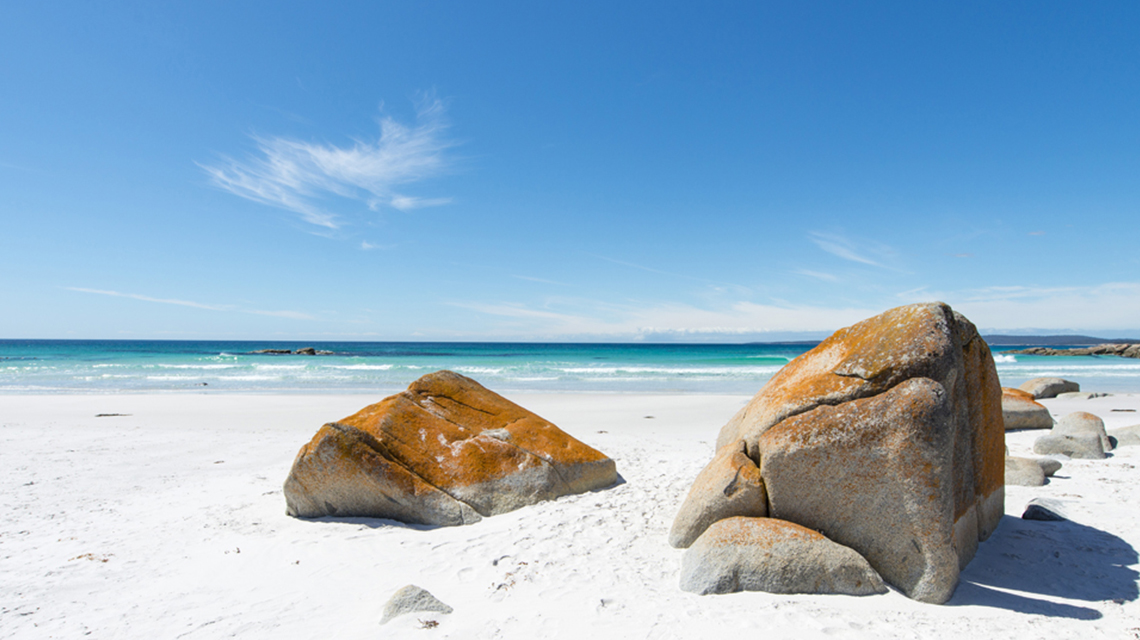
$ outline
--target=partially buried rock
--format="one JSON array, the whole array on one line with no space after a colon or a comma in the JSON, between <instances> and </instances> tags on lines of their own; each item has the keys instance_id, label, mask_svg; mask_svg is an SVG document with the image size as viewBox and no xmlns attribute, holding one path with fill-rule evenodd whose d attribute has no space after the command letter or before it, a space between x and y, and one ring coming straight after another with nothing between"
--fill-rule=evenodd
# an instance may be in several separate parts
<instances>
[{"instance_id":1,"label":"partially buried rock","mask_svg":"<svg viewBox=\"0 0 1140 640\"><path fill-rule=\"evenodd\" d=\"M767 518L732 517L715 523L704 532L683 556L680 583L681 589L701 595L745 591L760 591L782 594L800 593L866 595L887 592L882 579L861 555L846 547L831 541L821 534L790 522Z\"/></svg>"},{"instance_id":2,"label":"partially buried rock","mask_svg":"<svg viewBox=\"0 0 1140 640\"><path fill-rule=\"evenodd\" d=\"M576 440L551 423L459 374L442 370L420 378L403 391L335 423L327 424L300 450L284 486L288 514L305 518L329 515L379 517L424 524L459 525L557 497L611 486L618 478L614 462L600 452Z\"/></svg>"},{"instance_id":3,"label":"partially buried rock","mask_svg":"<svg viewBox=\"0 0 1140 640\"><path fill-rule=\"evenodd\" d=\"M1015 389L1003 388L1001 400L1004 430L1031 429L1050 429L1053 425L1053 420L1047 408L1034 400L1029 393Z\"/></svg>"},{"instance_id":4,"label":"partially buried rock","mask_svg":"<svg viewBox=\"0 0 1140 640\"><path fill-rule=\"evenodd\" d=\"M1043 486L1046 481L1046 476L1042 467L1036 460L1018 457L1005 457L1005 484L1020 486Z\"/></svg>"},{"instance_id":5,"label":"partially buried rock","mask_svg":"<svg viewBox=\"0 0 1140 640\"><path fill-rule=\"evenodd\" d=\"M1106 457L1100 438L1097 434L1064 434L1051 432L1038 438L1035 442L1033 448L1035 453L1042 455L1058 454L1080 459L1102 459Z\"/></svg>"},{"instance_id":6,"label":"partially buried rock","mask_svg":"<svg viewBox=\"0 0 1140 640\"><path fill-rule=\"evenodd\" d=\"M733 516L762 517L767 515L767 498L760 470L746 454L746 446L742 440L722 448L695 480L688 496L676 517L670 534L669 543L676 548L687 548L713 523Z\"/></svg>"},{"instance_id":7,"label":"partially buried rock","mask_svg":"<svg viewBox=\"0 0 1140 640\"><path fill-rule=\"evenodd\" d=\"M447 614L453 613L453 608L439 600L428 591L414 585L408 585L396 591L386 604L382 615L381 624L384 624L396 617L404 614L418 612L433 612Z\"/></svg>"},{"instance_id":8,"label":"partially buried rock","mask_svg":"<svg viewBox=\"0 0 1140 640\"><path fill-rule=\"evenodd\" d=\"M973 557L979 541L988 537L1004 513L1004 441L1000 386L990 350L970 321L939 302L901 307L841 330L787 365L720 431L719 449L742 440L748 455L759 466L767 495L769 516L803 525L864 556L882 578L916 600L940 603L952 596L960 569ZM712 483L698 499L706 505L725 500Z\"/></svg>"},{"instance_id":9,"label":"partially buried rock","mask_svg":"<svg viewBox=\"0 0 1140 640\"><path fill-rule=\"evenodd\" d=\"M1080 384L1075 382L1056 377L1040 377L1029 380L1022 384L1019 388L1033 395L1034 399L1043 399L1056 397L1060 393L1080 391Z\"/></svg>"},{"instance_id":10,"label":"partially buried rock","mask_svg":"<svg viewBox=\"0 0 1140 640\"><path fill-rule=\"evenodd\" d=\"M1056 399L1087 400L1098 398L1112 396L1108 393L1098 392L1066 392L1057 394Z\"/></svg>"},{"instance_id":11,"label":"partially buried rock","mask_svg":"<svg viewBox=\"0 0 1140 640\"><path fill-rule=\"evenodd\" d=\"M1140 445L1140 424L1111 430L1108 435L1116 440L1116 446L1133 446Z\"/></svg>"},{"instance_id":12,"label":"partially buried rock","mask_svg":"<svg viewBox=\"0 0 1140 640\"><path fill-rule=\"evenodd\" d=\"M1084 434L1094 434L1101 440L1102 448L1106 452L1112 450L1113 446L1106 432L1103 421L1096 415L1084 411L1071 413L1058 420L1054 428L1054 433L1075 435Z\"/></svg>"},{"instance_id":13,"label":"partially buried rock","mask_svg":"<svg viewBox=\"0 0 1140 640\"><path fill-rule=\"evenodd\" d=\"M1037 463L1046 477L1051 477L1064 466L1063 464L1056 459L1045 457L1035 459Z\"/></svg>"},{"instance_id":14,"label":"partially buried rock","mask_svg":"<svg viewBox=\"0 0 1140 640\"><path fill-rule=\"evenodd\" d=\"M1063 505L1059 501L1041 498L1034 498L1028 504L1021 518L1027 520L1050 521L1062 521L1067 519Z\"/></svg>"}]
</instances>

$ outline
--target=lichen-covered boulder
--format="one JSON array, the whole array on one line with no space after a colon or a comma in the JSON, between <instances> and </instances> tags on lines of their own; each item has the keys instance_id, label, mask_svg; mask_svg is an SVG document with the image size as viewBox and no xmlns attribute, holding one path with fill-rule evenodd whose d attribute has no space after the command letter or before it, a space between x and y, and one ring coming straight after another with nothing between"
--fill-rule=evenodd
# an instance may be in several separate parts
<instances>
[{"instance_id":1,"label":"lichen-covered boulder","mask_svg":"<svg viewBox=\"0 0 1140 640\"><path fill-rule=\"evenodd\" d=\"M576 440L551 423L465 377L447 370L420 377L406 390L321 429L299 453L284 485L288 514L307 518L328 515L382 517L427 524L463 524L541 501L613 485L617 478L615 462L600 452Z\"/></svg>"},{"instance_id":2,"label":"lichen-covered boulder","mask_svg":"<svg viewBox=\"0 0 1140 640\"><path fill-rule=\"evenodd\" d=\"M713 523L733 516L762 517L767 516L767 496L759 468L746 454L746 447L742 440L722 448L695 480L688 496L674 520L674 524L668 541L674 548L687 548Z\"/></svg>"},{"instance_id":3,"label":"lichen-covered boulder","mask_svg":"<svg viewBox=\"0 0 1140 640\"><path fill-rule=\"evenodd\" d=\"M1113 450L1113 445L1107 434L1103 420L1094 414L1080 411L1068 414L1057 421L1053 429L1054 433L1075 435L1080 434L1095 434L1101 440L1102 448L1105 452Z\"/></svg>"},{"instance_id":4,"label":"lichen-covered boulder","mask_svg":"<svg viewBox=\"0 0 1140 640\"><path fill-rule=\"evenodd\" d=\"M797 593L867 595L887 592L884 582L866 560L853 550L829 540L821 534L790 522L768 518L731 517L717 522L702 534L683 556L680 583L681 589L700 595L752 591L786 594Z\"/></svg>"},{"instance_id":5,"label":"lichen-covered boulder","mask_svg":"<svg viewBox=\"0 0 1140 640\"><path fill-rule=\"evenodd\" d=\"M385 445L368 432L338 423L330 423L323 426L309 443L302 447L285 484L287 511L291 516L316 517L328 515L385 517L409 523L447 526L474 523L482 518L475 510L425 481L393 457Z\"/></svg>"},{"instance_id":6,"label":"lichen-covered boulder","mask_svg":"<svg viewBox=\"0 0 1140 640\"><path fill-rule=\"evenodd\" d=\"M990 536L1004 512L1004 438L1000 386L990 350L971 323L941 302L900 307L841 330L787 365L720 431L718 447L743 440L749 457L758 464L768 496L768 515L821 531L829 538L862 554L884 579L914 599L942 603L952 595L960 570L974 555L978 542Z\"/></svg>"},{"instance_id":7,"label":"lichen-covered boulder","mask_svg":"<svg viewBox=\"0 0 1140 640\"><path fill-rule=\"evenodd\" d=\"M1031 394L1035 399L1042 399L1055 397L1061 393L1081 391L1079 383L1067 380L1057 377L1040 377L1029 380L1022 384L1019 388L1024 391Z\"/></svg>"},{"instance_id":8,"label":"lichen-covered boulder","mask_svg":"<svg viewBox=\"0 0 1140 640\"><path fill-rule=\"evenodd\" d=\"M1053 427L1054 422L1047 408L1034 400L1028 392L1015 389L1003 388L1001 400L1004 430L1031 429L1049 429Z\"/></svg>"}]
</instances>

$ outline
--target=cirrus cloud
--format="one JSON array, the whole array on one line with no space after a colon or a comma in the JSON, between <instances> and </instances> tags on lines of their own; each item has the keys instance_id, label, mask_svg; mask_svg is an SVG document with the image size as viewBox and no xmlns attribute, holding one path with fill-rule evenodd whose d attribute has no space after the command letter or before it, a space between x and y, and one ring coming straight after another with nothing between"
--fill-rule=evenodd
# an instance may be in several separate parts
<instances>
[{"instance_id":1,"label":"cirrus cloud","mask_svg":"<svg viewBox=\"0 0 1140 640\"><path fill-rule=\"evenodd\" d=\"M307 223L334 231L345 224L341 217L327 210L322 203L332 196L361 201L373 210L390 207L403 211L449 203L451 198L422 198L399 193L398 188L441 174L449 163L444 151L455 145L445 135L447 129L443 101L426 98L418 107L416 124L410 127L388 116L379 120L380 136L374 141L356 140L349 146L313 143L279 137L253 137L259 152L241 161L226 156L216 165L199 164L214 185L237 196L297 213Z\"/></svg>"}]
</instances>

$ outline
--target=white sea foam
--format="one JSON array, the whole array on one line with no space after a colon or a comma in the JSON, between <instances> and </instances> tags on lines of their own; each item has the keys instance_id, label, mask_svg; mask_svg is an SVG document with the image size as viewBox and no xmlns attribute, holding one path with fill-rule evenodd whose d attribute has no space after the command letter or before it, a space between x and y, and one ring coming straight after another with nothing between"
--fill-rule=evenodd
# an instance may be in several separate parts
<instances>
[{"instance_id":1,"label":"white sea foam","mask_svg":"<svg viewBox=\"0 0 1140 640\"><path fill-rule=\"evenodd\" d=\"M597 375L608 374L653 374L676 375L710 375L714 376L735 375L766 375L773 374L782 367L773 365L765 367L640 367L636 366L622 367L568 367L556 369L565 373Z\"/></svg>"},{"instance_id":2,"label":"white sea foam","mask_svg":"<svg viewBox=\"0 0 1140 640\"><path fill-rule=\"evenodd\" d=\"M240 366L236 364L158 364L157 367L167 369L199 369L206 370L223 369L236 368Z\"/></svg>"},{"instance_id":3,"label":"white sea foam","mask_svg":"<svg viewBox=\"0 0 1140 640\"><path fill-rule=\"evenodd\" d=\"M455 367L456 372L475 374L487 374L494 375L502 373L505 370L502 368L469 366Z\"/></svg>"},{"instance_id":4,"label":"white sea foam","mask_svg":"<svg viewBox=\"0 0 1140 640\"><path fill-rule=\"evenodd\" d=\"M390 364L371 365L369 364L356 364L352 365L329 365L323 368L331 369L352 370L372 370L383 371L392 369L394 365Z\"/></svg>"},{"instance_id":5,"label":"white sea foam","mask_svg":"<svg viewBox=\"0 0 1140 640\"><path fill-rule=\"evenodd\" d=\"M1016 363L1017 361L1014 355L1008 354L995 354L993 357L995 363Z\"/></svg>"}]
</instances>

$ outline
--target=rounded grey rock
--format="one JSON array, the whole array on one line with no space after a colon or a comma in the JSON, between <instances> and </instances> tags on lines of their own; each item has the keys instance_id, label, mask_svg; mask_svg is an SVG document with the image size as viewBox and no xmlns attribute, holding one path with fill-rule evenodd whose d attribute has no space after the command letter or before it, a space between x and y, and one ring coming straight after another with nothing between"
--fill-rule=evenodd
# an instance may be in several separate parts
<instances>
[{"instance_id":1,"label":"rounded grey rock","mask_svg":"<svg viewBox=\"0 0 1140 640\"><path fill-rule=\"evenodd\" d=\"M403 614L417 612L434 612L448 614L453 613L453 608L439 600L429 592L415 585L408 585L395 592L385 605L381 624L385 624L392 619Z\"/></svg>"}]
</instances>

